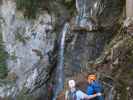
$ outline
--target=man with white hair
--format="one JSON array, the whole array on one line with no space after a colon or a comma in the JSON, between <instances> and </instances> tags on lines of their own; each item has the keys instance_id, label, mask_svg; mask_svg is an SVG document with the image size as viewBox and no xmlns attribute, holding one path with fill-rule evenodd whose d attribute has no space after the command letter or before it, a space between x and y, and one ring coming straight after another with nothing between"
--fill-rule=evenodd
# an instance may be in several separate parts
<instances>
[{"instance_id":1,"label":"man with white hair","mask_svg":"<svg viewBox=\"0 0 133 100\"><path fill-rule=\"evenodd\" d=\"M76 87L76 84L74 80L70 80L69 79L68 84L70 90L66 91L65 98L65 100L85 100L83 99L88 100L94 98L97 96L101 96L101 93L98 93L93 95L89 95L89 96L80 90L79 91Z\"/></svg>"}]
</instances>

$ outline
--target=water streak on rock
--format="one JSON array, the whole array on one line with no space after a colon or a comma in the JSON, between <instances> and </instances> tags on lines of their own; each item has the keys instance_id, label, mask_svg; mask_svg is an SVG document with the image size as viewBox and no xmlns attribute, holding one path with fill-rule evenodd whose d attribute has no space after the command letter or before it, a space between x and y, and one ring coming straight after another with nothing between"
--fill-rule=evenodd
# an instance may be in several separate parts
<instances>
[{"instance_id":1,"label":"water streak on rock","mask_svg":"<svg viewBox=\"0 0 133 100\"><path fill-rule=\"evenodd\" d=\"M64 54L65 40L66 33L68 32L70 28L68 23L66 23L63 28L62 32L61 33L61 37L59 46L58 59L56 73L56 80L55 78L56 82L54 91L54 95L53 100L56 100L57 95L61 92L62 89L63 91L64 83Z\"/></svg>"}]
</instances>

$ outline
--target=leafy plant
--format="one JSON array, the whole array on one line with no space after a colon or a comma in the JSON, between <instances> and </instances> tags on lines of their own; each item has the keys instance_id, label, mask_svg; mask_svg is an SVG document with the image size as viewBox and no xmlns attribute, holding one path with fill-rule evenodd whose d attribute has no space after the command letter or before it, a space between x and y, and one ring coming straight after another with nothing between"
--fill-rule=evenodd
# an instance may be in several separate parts
<instances>
[{"instance_id":1,"label":"leafy plant","mask_svg":"<svg viewBox=\"0 0 133 100\"><path fill-rule=\"evenodd\" d=\"M24 12L24 16L27 18L32 19L36 18L36 16L38 11L39 5L39 1L37 0L16 0L17 8L18 10L22 10Z\"/></svg>"},{"instance_id":2,"label":"leafy plant","mask_svg":"<svg viewBox=\"0 0 133 100\"><path fill-rule=\"evenodd\" d=\"M10 58L13 60L16 60L17 58L16 54L15 53L14 51L11 56L10 54Z\"/></svg>"},{"instance_id":3,"label":"leafy plant","mask_svg":"<svg viewBox=\"0 0 133 100\"><path fill-rule=\"evenodd\" d=\"M25 38L22 34L18 33L16 34L15 35L16 41L17 39L20 43L21 42L25 44L26 43L26 39Z\"/></svg>"},{"instance_id":4,"label":"leafy plant","mask_svg":"<svg viewBox=\"0 0 133 100\"><path fill-rule=\"evenodd\" d=\"M27 43L25 42L30 39L30 37L26 37L22 34L20 33L25 33L25 29L21 28L18 28L15 34L15 39L18 41L23 43L23 44Z\"/></svg>"},{"instance_id":5,"label":"leafy plant","mask_svg":"<svg viewBox=\"0 0 133 100\"><path fill-rule=\"evenodd\" d=\"M64 4L70 12L71 16L72 15L76 14L74 13L76 8L75 5L75 0L64 0L63 4L64 2Z\"/></svg>"},{"instance_id":6,"label":"leafy plant","mask_svg":"<svg viewBox=\"0 0 133 100\"><path fill-rule=\"evenodd\" d=\"M19 100L35 100L35 98L29 93L27 88L23 88L19 94L20 95L17 95L16 99Z\"/></svg>"}]
</instances>

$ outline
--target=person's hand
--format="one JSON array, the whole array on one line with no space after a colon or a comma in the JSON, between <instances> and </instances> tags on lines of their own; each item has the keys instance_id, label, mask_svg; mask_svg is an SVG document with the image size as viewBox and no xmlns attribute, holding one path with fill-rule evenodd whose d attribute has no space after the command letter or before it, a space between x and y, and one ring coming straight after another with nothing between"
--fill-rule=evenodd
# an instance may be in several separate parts
<instances>
[{"instance_id":1,"label":"person's hand","mask_svg":"<svg viewBox=\"0 0 133 100\"><path fill-rule=\"evenodd\" d=\"M100 93L95 94L98 96L99 96L103 95Z\"/></svg>"}]
</instances>

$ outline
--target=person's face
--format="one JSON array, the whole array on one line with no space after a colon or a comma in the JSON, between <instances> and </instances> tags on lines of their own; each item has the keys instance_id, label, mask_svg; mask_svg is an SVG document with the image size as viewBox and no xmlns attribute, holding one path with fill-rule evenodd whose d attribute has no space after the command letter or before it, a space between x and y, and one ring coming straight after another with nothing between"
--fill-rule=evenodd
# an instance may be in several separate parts
<instances>
[{"instance_id":1,"label":"person's face","mask_svg":"<svg viewBox=\"0 0 133 100\"><path fill-rule=\"evenodd\" d=\"M93 80L88 79L88 83L90 84L94 81Z\"/></svg>"},{"instance_id":2,"label":"person's face","mask_svg":"<svg viewBox=\"0 0 133 100\"><path fill-rule=\"evenodd\" d=\"M70 80L69 84L68 84L70 89L75 88L75 82L71 81Z\"/></svg>"}]
</instances>

